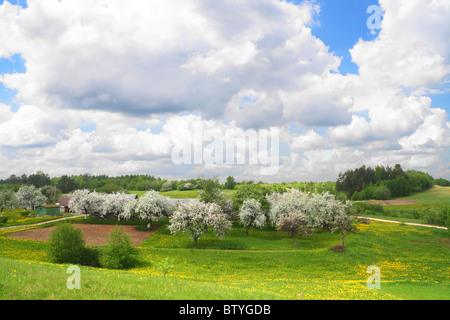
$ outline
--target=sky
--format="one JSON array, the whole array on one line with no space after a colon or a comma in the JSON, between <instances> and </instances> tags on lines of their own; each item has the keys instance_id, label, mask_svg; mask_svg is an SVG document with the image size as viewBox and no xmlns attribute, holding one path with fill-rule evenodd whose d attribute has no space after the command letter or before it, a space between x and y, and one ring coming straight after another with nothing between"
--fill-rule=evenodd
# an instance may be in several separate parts
<instances>
[{"instance_id":1,"label":"sky","mask_svg":"<svg viewBox=\"0 0 450 320\"><path fill-rule=\"evenodd\" d=\"M362 166L392 166L398 163L406 170L420 170L439 178L450 179L450 85L450 3L446 0L313 0L309 1L237 0L222 2L203 0L136 0L125 5L123 1L53 0L0 0L0 178L43 171L53 177L88 173L115 176L130 174L149 174L170 179L196 178L201 175L271 182L294 181L335 181L339 173ZM236 144L229 162L219 146Z\"/></svg>"}]
</instances>

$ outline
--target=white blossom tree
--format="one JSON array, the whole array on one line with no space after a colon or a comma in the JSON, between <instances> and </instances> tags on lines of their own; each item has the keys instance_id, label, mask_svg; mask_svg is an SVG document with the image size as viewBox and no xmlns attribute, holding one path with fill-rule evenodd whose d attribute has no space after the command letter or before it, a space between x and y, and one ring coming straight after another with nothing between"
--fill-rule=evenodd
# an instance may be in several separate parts
<instances>
[{"instance_id":1,"label":"white blossom tree","mask_svg":"<svg viewBox=\"0 0 450 320\"><path fill-rule=\"evenodd\" d=\"M223 237L231 228L231 222L227 220L225 215L220 207L215 203L206 203L199 200L194 200L187 203L184 203L178 206L170 220L169 230L174 234L179 232L183 232L190 236L194 241L195 245L197 245L199 239L203 234L207 232L209 226L213 228L217 237Z\"/></svg>"},{"instance_id":2,"label":"white blossom tree","mask_svg":"<svg viewBox=\"0 0 450 320\"><path fill-rule=\"evenodd\" d=\"M15 202L17 206L23 207L24 209L29 208L33 210L36 205L40 205L46 203L47 199L41 192L41 191L33 186L22 186L14 195L13 201Z\"/></svg>"},{"instance_id":3,"label":"white blossom tree","mask_svg":"<svg viewBox=\"0 0 450 320\"><path fill-rule=\"evenodd\" d=\"M271 207L269 213L269 217L271 221L274 225L278 224L279 219L290 214L294 212L302 212L307 218L311 225L313 225L312 209L311 205L309 201L309 195L301 192L297 190L290 190L292 191L281 194L273 194L267 198L271 204Z\"/></svg>"},{"instance_id":4,"label":"white blossom tree","mask_svg":"<svg viewBox=\"0 0 450 320\"><path fill-rule=\"evenodd\" d=\"M138 200L137 199L129 198L123 205L123 209L120 215L123 218L127 220L138 216L136 209L138 202Z\"/></svg>"},{"instance_id":5,"label":"white blossom tree","mask_svg":"<svg viewBox=\"0 0 450 320\"><path fill-rule=\"evenodd\" d=\"M104 197L103 197L98 193L96 191L92 192L86 189L76 190L70 195L69 206L70 210L75 213L79 213L84 214L86 219L89 214L102 213L102 206L104 201Z\"/></svg>"},{"instance_id":6,"label":"white blossom tree","mask_svg":"<svg viewBox=\"0 0 450 320\"><path fill-rule=\"evenodd\" d=\"M352 230L352 224L353 220L349 213L349 209L352 203L348 201L344 203L328 192L321 194L306 194L296 190L292 190L283 194L274 194L267 198L271 204L271 208L269 213L272 223L276 225L278 229L292 232L293 230L297 234L307 234L314 228L320 228L328 230L332 232L342 232L341 242L344 249L344 239L348 232ZM298 226L298 231L295 230L295 226Z\"/></svg>"},{"instance_id":7,"label":"white blossom tree","mask_svg":"<svg viewBox=\"0 0 450 320\"><path fill-rule=\"evenodd\" d=\"M117 217L118 221L120 221L120 219L123 213L125 208L125 204L129 201L130 197L126 194L122 192L114 192L116 193L109 194L104 196L104 202L103 202L101 214L104 216L108 215L106 214L111 214Z\"/></svg>"},{"instance_id":8,"label":"white blossom tree","mask_svg":"<svg viewBox=\"0 0 450 320\"><path fill-rule=\"evenodd\" d=\"M297 246L296 239L296 235L307 235L311 233L311 228L308 222L308 217L300 211L295 211L283 216L277 221L277 230L289 232L294 242L295 246Z\"/></svg>"},{"instance_id":9,"label":"white blossom tree","mask_svg":"<svg viewBox=\"0 0 450 320\"><path fill-rule=\"evenodd\" d=\"M246 199L244 201L239 214L240 223L246 228L246 235L248 235L250 228L263 228L266 223L266 217L263 211L262 211L260 202L254 199Z\"/></svg>"},{"instance_id":10,"label":"white blossom tree","mask_svg":"<svg viewBox=\"0 0 450 320\"><path fill-rule=\"evenodd\" d=\"M151 190L143 195L139 198L136 205L134 209L136 214L142 219L148 221L147 227L150 228L151 221L158 220L164 218L169 218L172 214L175 208L175 206L170 199L161 195L157 191Z\"/></svg>"}]
</instances>

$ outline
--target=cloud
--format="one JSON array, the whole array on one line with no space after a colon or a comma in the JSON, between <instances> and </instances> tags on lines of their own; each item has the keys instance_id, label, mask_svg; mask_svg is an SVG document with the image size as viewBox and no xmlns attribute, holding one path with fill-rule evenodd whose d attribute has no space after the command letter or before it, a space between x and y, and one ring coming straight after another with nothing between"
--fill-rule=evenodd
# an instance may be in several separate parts
<instances>
[{"instance_id":1,"label":"cloud","mask_svg":"<svg viewBox=\"0 0 450 320\"><path fill-rule=\"evenodd\" d=\"M120 0L94 3L90 1L53 1L30 1L25 9L5 3L0 10L3 32L0 32L0 42L9 44L0 48L0 56L6 57L19 52L26 62L27 71L23 74L5 74L0 81L10 88L18 90L18 98L28 104L51 104L60 107L87 110L100 110L133 114L175 114L181 112L198 112L208 118L222 118L253 127L268 125L262 120L263 114L255 117L255 122L242 119L248 116L245 112L236 112L230 105L242 92L253 90L268 98L260 100L265 112L291 115L294 107L299 115L295 121L325 125L329 123L326 116L331 111L345 114L347 105L329 103L334 97L324 97L322 102L310 107L305 103L298 103L298 99L309 99L318 92L319 81L313 77L325 78L339 67L340 59L329 52L324 43L312 35L309 26L316 7L307 2L300 5L274 0L229 1L218 4L200 0L178 1L134 1L125 8ZM318 112L315 117L304 120L306 114L310 114L311 108ZM287 116L279 119L280 125L291 119ZM351 118L345 115L334 119L345 121ZM334 94L326 91L321 95Z\"/></svg>"},{"instance_id":2,"label":"cloud","mask_svg":"<svg viewBox=\"0 0 450 320\"><path fill-rule=\"evenodd\" d=\"M238 151L235 158L247 160L244 165L211 164L176 166L171 158L174 146L191 146L195 128L201 126L211 136L242 145L247 141L232 136L247 130L277 128L281 134L282 149L278 174L264 179L280 181L297 180L334 180L339 172L362 165L393 165L400 162L404 168L425 168L435 173L449 172L447 162L450 131L447 110L431 108L432 101L426 94L447 91L449 71L450 5L443 0L425 1L379 1L385 12L381 31L376 39L369 41L359 40L350 51L353 61L359 66L359 74L339 74L340 60L322 40L311 33L319 8L308 1L297 5L285 1L263 0L213 2L206 0L136 0L126 6L120 1L29 1L26 9L5 2L0 7L0 57L8 58L19 53L25 62L26 73L0 74L0 81L6 87L17 91L17 98L22 104L16 113L10 106L0 105L0 160L3 164L2 175L43 170L53 175L91 173L107 174L150 173L165 176L193 177L204 172L225 176L232 174L239 179L261 180L260 165L252 165L248 156ZM204 156L212 158L214 147L204 140ZM302 134L288 132L293 123Z\"/></svg>"},{"instance_id":3,"label":"cloud","mask_svg":"<svg viewBox=\"0 0 450 320\"><path fill-rule=\"evenodd\" d=\"M380 5L385 11L379 36L373 41L365 41L361 40L350 50L353 60L359 67L359 75L374 86L382 85L411 88L430 88L441 85L447 78L450 71L450 49L448 45L448 40L450 36L450 22L448 18L450 14L450 6L447 0L418 1L401 0L397 1L381 0Z\"/></svg>"}]
</instances>

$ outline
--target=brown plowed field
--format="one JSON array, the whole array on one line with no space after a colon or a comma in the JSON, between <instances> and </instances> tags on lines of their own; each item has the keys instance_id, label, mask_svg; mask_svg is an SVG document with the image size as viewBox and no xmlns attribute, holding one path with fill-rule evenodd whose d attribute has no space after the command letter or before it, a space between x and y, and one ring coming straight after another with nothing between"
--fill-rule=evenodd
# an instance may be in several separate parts
<instances>
[{"instance_id":1,"label":"brown plowed field","mask_svg":"<svg viewBox=\"0 0 450 320\"><path fill-rule=\"evenodd\" d=\"M79 224L78 224L73 224L73 226L82 230L87 246L102 246L107 244L107 239L111 230L116 226L112 225ZM5 235L5 237L24 239L47 242L49 240L51 231L56 227L50 227L46 228L41 228L22 231ZM158 229L158 227L153 227L148 231L139 231L135 229L135 226L121 226L128 234L132 242L135 247L139 245Z\"/></svg>"}]
</instances>

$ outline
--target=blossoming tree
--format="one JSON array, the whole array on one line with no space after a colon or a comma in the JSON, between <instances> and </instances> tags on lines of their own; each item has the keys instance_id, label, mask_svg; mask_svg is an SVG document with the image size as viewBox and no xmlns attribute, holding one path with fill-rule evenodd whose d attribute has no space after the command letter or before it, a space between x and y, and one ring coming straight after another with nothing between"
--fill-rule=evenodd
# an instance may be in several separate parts
<instances>
[{"instance_id":1,"label":"blossoming tree","mask_svg":"<svg viewBox=\"0 0 450 320\"><path fill-rule=\"evenodd\" d=\"M239 214L240 223L246 228L246 234L247 236L250 228L263 228L266 223L266 217L263 211L262 211L260 202L254 199L249 198L244 201Z\"/></svg>"},{"instance_id":2,"label":"blossoming tree","mask_svg":"<svg viewBox=\"0 0 450 320\"><path fill-rule=\"evenodd\" d=\"M126 212L126 216L130 214L134 211L141 219L149 221L147 227L150 228L151 221L158 220L164 218L169 218L172 214L176 206L168 198L161 195L157 192L153 190L151 190L140 197L135 205L133 209L131 202L126 204L130 206L126 210L132 209L133 211Z\"/></svg>"},{"instance_id":3,"label":"blossoming tree","mask_svg":"<svg viewBox=\"0 0 450 320\"><path fill-rule=\"evenodd\" d=\"M220 207L215 203L206 203L199 200L194 200L187 203L184 203L178 206L170 220L169 230L174 234L179 232L183 232L190 236L194 241L196 246L199 238L208 230L208 226L214 228L215 235L222 238L231 228L231 222L227 220L225 215Z\"/></svg>"},{"instance_id":4,"label":"blossoming tree","mask_svg":"<svg viewBox=\"0 0 450 320\"><path fill-rule=\"evenodd\" d=\"M101 213L103 209L102 208L103 203L105 198L95 191L93 193L86 189L81 190L76 190L71 194L69 202L69 207L72 212L84 214L86 219L89 214Z\"/></svg>"}]
</instances>

